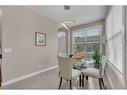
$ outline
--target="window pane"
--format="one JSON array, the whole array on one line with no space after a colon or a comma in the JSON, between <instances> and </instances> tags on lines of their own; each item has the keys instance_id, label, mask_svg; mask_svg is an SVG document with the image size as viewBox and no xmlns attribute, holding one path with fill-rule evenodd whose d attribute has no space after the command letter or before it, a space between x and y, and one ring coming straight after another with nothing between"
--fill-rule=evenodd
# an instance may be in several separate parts
<instances>
[{"instance_id":1,"label":"window pane","mask_svg":"<svg viewBox=\"0 0 127 95\"><path fill-rule=\"evenodd\" d=\"M63 31L59 32L58 33L58 54L61 55L65 55L66 53L66 36L65 32L61 32Z\"/></svg>"},{"instance_id":2,"label":"window pane","mask_svg":"<svg viewBox=\"0 0 127 95\"><path fill-rule=\"evenodd\" d=\"M72 35L73 39L73 46L72 44L73 48L73 53L76 54L81 52L85 52L92 53L94 52L97 46L100 46L100 37L102 29L101 27L89 27L91 28L75 31L73 33L73 37Z\"/></svg>"}]
</instances>

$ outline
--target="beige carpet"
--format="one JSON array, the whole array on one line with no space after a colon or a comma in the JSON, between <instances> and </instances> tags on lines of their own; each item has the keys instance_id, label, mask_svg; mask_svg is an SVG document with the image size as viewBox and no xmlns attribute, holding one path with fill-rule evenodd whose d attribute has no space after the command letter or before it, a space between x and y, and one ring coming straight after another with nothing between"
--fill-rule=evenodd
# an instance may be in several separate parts
<instances>
[{"instance_id":1,"label":"beige carpet","mask_svg":"<svg viewBox=\"0 0 127 95\"><path fill-rule=\"evenodd\" d=\"M12 84L5 87L0 88L2 89L48 89L46 90L51 89L58 89L59 81L58 72L58 68L51 70L37 75L23 80L17 82ZM74 89L83 89L81 90L86 89L100 89L99 86L98 80L97 79L89 78L88 82L86 79L85 82L85 86L83 87L79 87L79 84L78 80L74 80L72 83L73 90ZM104 79L105 85L104 89L111 89L111 87L108 80L107 76L105 75ZM68 82L64 80L62 83L61 88L62 89L69 89L69 82Z\"/></svg>"}]
</instances>

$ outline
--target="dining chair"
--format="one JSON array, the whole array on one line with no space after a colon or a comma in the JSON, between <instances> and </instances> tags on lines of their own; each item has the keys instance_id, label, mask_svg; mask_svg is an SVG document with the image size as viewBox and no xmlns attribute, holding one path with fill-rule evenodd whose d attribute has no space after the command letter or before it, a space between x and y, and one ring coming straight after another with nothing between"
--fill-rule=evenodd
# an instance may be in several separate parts
<instances>
[{"instance_id":1,"label":"dining chair","mask_svg":"<svg viewBox=\"0 0 127 95\"><path fill-rule=\"evenodd\" d=\"M73 80L79 77L80 83L80 87L81 85L81 71L74 69L73 68L74 60L72 58L58 57L58 64L60 71L60 76L59 74L60 78L59 90L61 88L62 80L63 79L64 79L70 82L70 89L72 89L72 80Z\"/></svg>"},{"instance_id":2,"label":"dining chair","mask_svg":"<svg viewBox=\"0 0 127 95\"><path fill-rule=\"evenodd\" d=\"M86 80L88 80L88 77L90 77L94 78L99 79L100 90L101 88L102 90L102 84L104 88L104 83L103 78L104 76L105 66L107 62L107 57L106 56L102 56L100 65L99 69L92 67L87 67L87 68L82 70L82 78L83 76L82 80L82 84L84 87L84 76L86 76Z\"/></svg>"}]
</instances>

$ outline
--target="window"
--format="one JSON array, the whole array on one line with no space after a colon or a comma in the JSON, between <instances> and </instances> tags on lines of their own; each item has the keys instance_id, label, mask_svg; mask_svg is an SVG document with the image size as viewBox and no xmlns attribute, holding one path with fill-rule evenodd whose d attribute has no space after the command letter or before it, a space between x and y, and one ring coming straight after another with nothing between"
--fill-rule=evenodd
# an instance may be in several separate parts
<instances>
[{"instance_id":1,"label":"window","mask_svg":"<svg viewBox=\"0 0 127 95\"><path fill-rule=\"evenodd\" d=\"M65 55L66 53L66 33L62 31L58 32L58 54L61 55Z\"/></svg>"},{"instance_id":2,"label":"window","mask_svg":"<svg viewBox=\"0 0 127 95\"><path fill-rule=\"evenodd\" d=\"M123 31L122 28L123 28L122 24L123 26L122 21L122 6L114 6L110 11L107 18L106 19L106 41L107 39L106 48L106 55L108 58L108 59L113 66L119 71L122 73L123 71L122 67L123 65L123 43L124 45L122 35Z\"/></svg>"},{"instance_id":3,"label":"window","mask_svg":"<svg viewBox=\"0 0 127 95\"><path fill-rule=\"evenodd\" d=\"M76 31L73 31L72 35L73 39L73 41L72 45L73 49L72 50L74 54L76 54L82 52L87 52L91 54L92 53L95 51L96 47L99 47L100 45L100 38L102 29L101 26L97 26L99 27L89 27L89 28Z\"/></svg>"}]
</instances>

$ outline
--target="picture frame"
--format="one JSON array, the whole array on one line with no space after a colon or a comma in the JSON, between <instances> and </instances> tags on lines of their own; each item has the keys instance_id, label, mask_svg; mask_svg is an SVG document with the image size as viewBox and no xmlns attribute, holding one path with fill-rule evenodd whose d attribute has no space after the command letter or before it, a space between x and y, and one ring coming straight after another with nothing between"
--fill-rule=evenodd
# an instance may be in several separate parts
<instances>
[{"instance_id":1,"label":"picture frame","mask_svg":"<svg viewBox=\"0 0 127 95\"><path fill-rule=\"evenodd\" d=\"M46 34L44 33L39 32L35 32L35 46L46 46Z\"/></svg>"}]
</instances>

